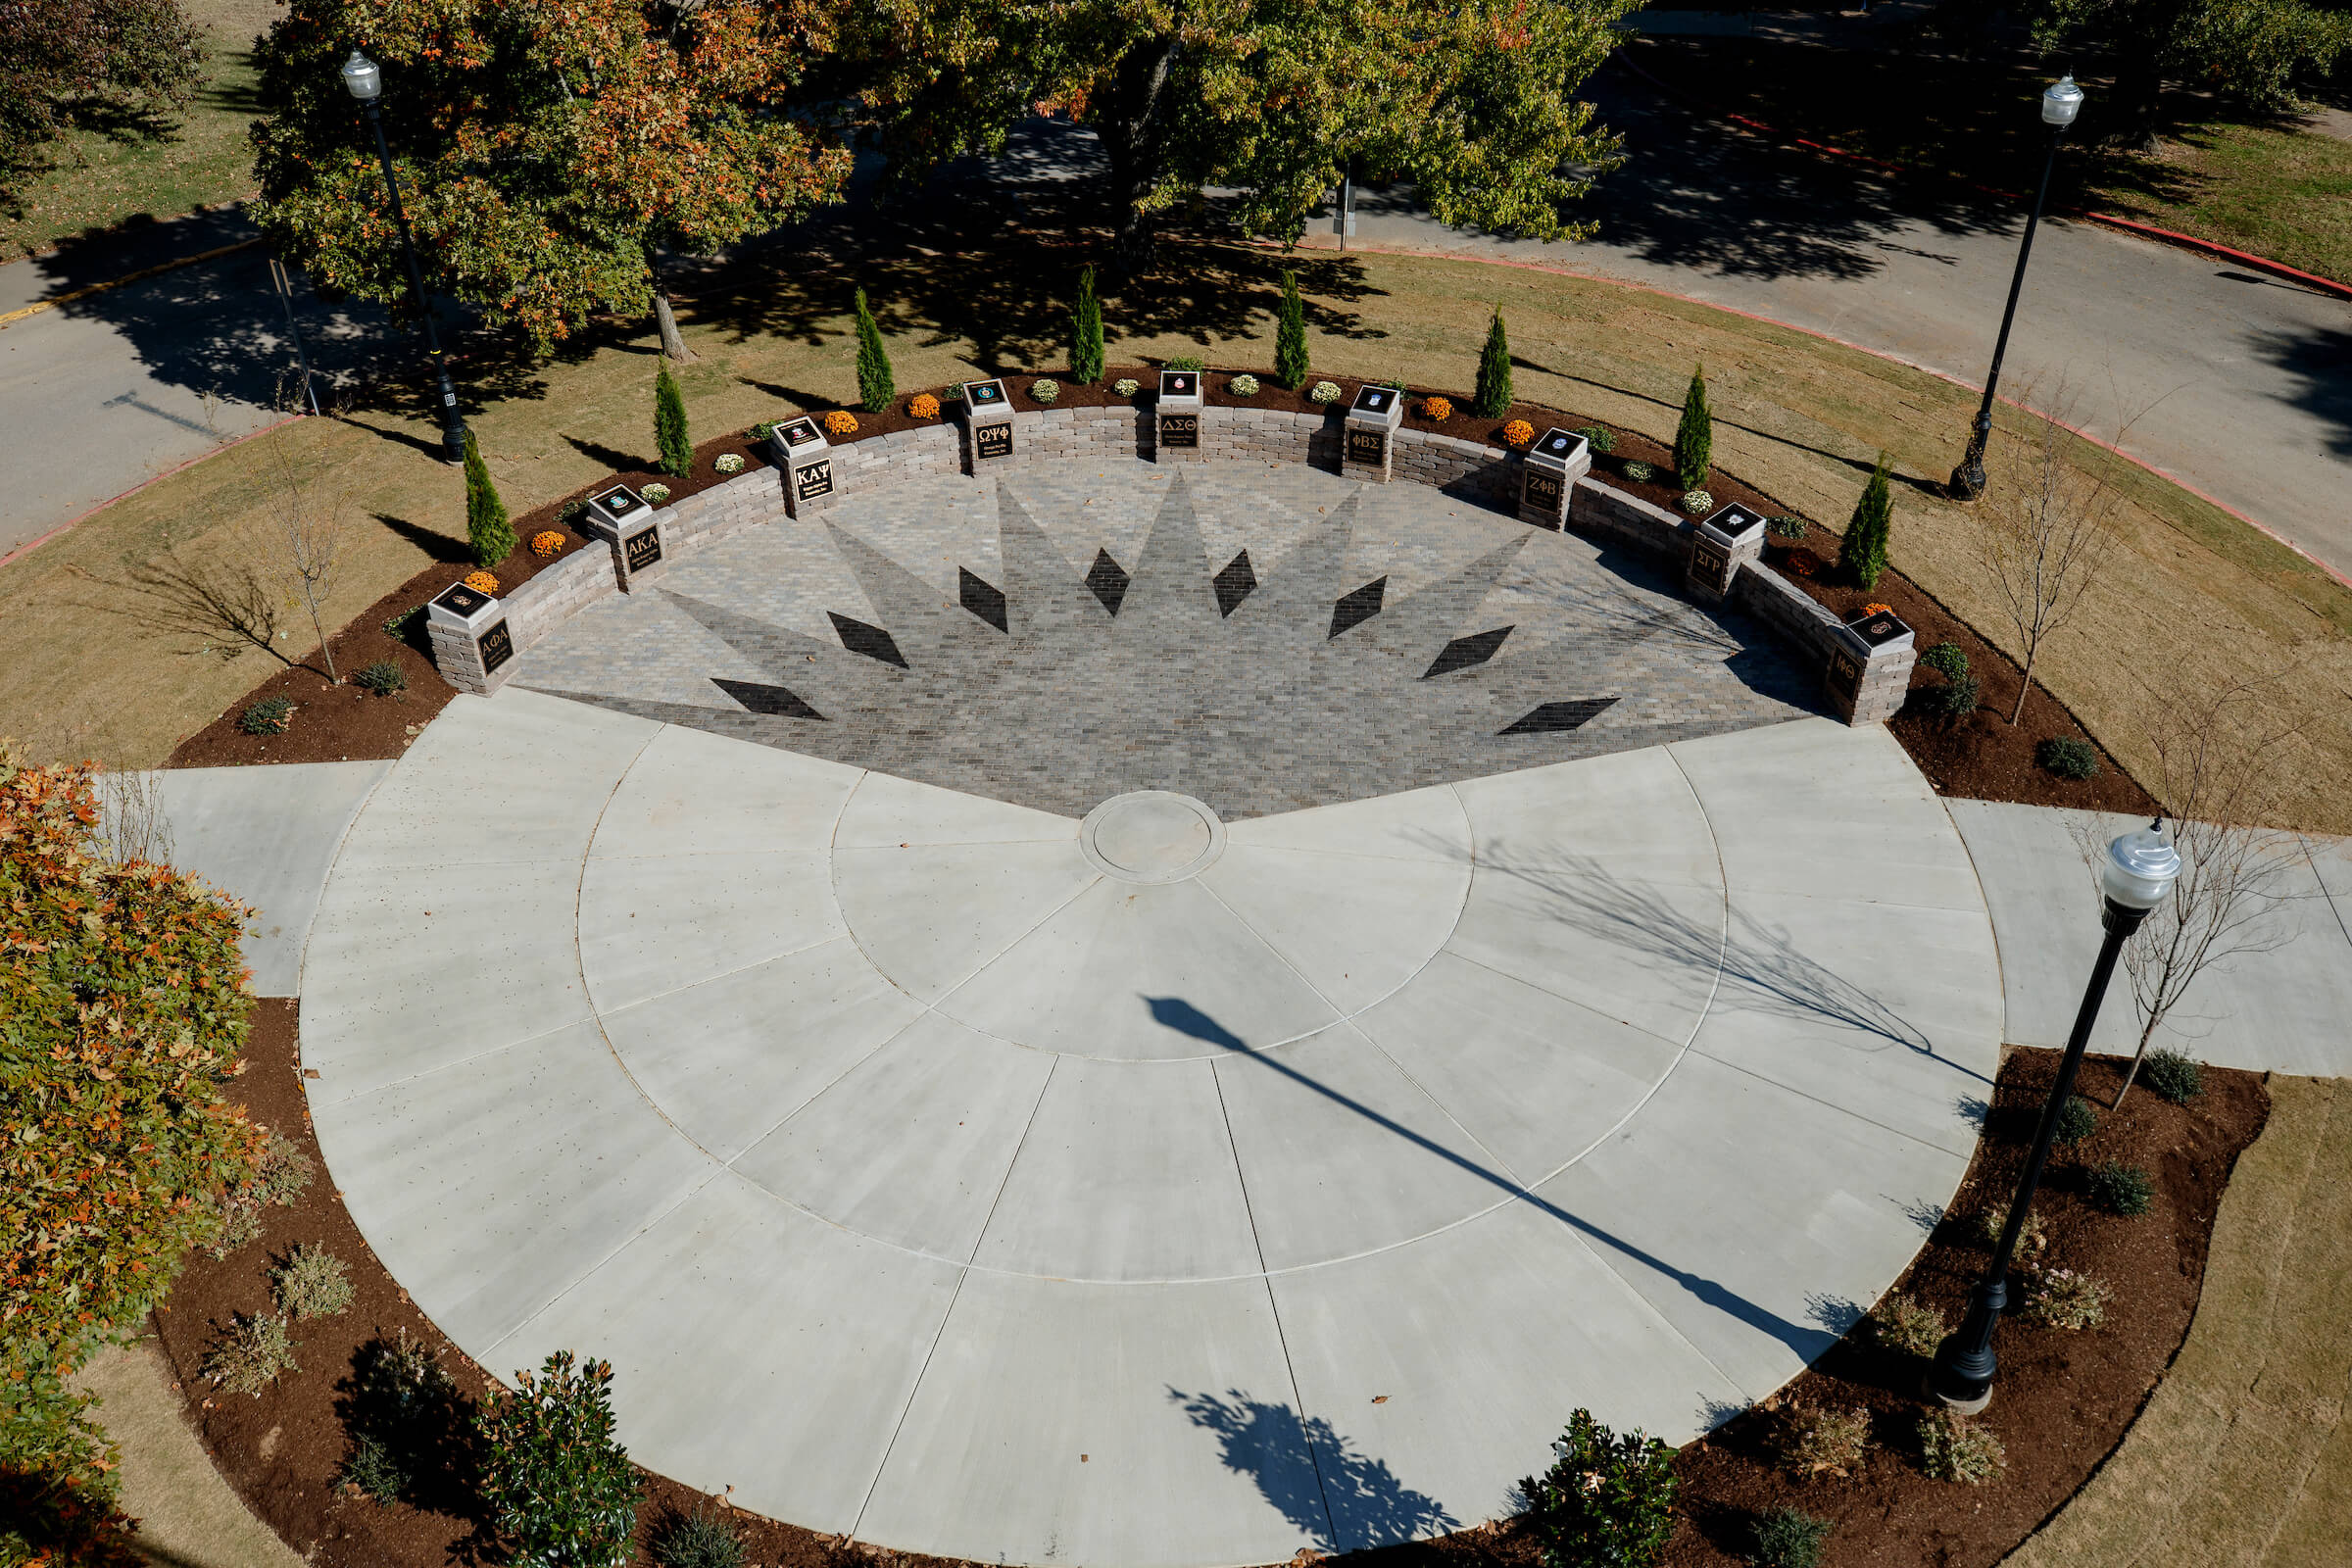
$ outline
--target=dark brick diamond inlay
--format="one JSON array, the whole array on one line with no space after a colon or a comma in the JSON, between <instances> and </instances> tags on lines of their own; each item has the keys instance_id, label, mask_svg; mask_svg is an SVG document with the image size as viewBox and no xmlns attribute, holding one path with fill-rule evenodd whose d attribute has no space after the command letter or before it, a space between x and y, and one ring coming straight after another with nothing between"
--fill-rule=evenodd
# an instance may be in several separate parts
<instances>
[{"instance_id":1,"label":"dark brick diamond inlay","mask_svg":"<svg viewBox=\"0 0 2352 1568\"><path fill-rule=\"evenodd\" d=\"M1616 703L1619 699L1610 697L1543 704L1498 733L1502 735L1563 732L1577 729Z\"/></svg>"},{"instance_id":2,"label":"dark brick diamond inlay","mask_svg":"<svg viewBox=\"0 0 2352 1568\"><path fill-rule=\"evenodd\" d=\"M1007 601L1004 592L966 569L958 566L961 608L1001 631L1008 633Z\"/></svg>"},{"instance_id":3,"label":"dark brick diamond inlay","mask_svg":"<svg viewBox=\"0 0 2352 1568\"><path fill-rule=\"evenodd\" d=\"M1106 550L1100 549L1086 578L1086 585L1113 617L1117 614L1131 580L1130 574L1109 556Z\"/></svg>"},{"instance_id":4,"label":"dark brick diamond inlay","mask_svg":"<svg viewBox=\"0 0 2352 1568\"><path fill-rule=\"evenodd\" d=\"M1212 580L1221 616L1229 617L1239 606L1258 585L1247 549L1243 549Z\"/></svg>"},{"instance_id":5,"label":"dark brick diamond inlay","mask_svg":"<svg viewBox=\"0 0 2352 1568\"><path fill-rule=\"evenodd\" d=\"M770 715L823 721L825 716L796 694L784 687L716 677L711 677L713 683L750 712Z\"/></svg>"},{"instance_id":6,"label":"dark brick diamond inlay","mask_svg":"<svg viewBox=\"0 0 2352 1568\"><path fill-rule=\"evenodd\" d=\"M1483 664L1494 657L1514 628L1511 624L1454 640L1445 647L1423 675L1424 679Z\"/></svg>"},{"instance_id":7,"label":"dark brick diamond inlay","mask_svg":"<svg viewBox=\"0 0 2352 1568\"><path fill-rule=\"evenodd\" d=\"M1344 596L1336 602L1327 640L1332 639L1378 614L1382 609L1388 577L1383 576Z\"/></svg>"},{"instance_id":8,"label":"dark brick diamond inlay","mask_svg":"<svg viewBox=\"0 0 2352 1568\"><path fill-rule=\"evenodd\" d=\"M827 612L843 646L848 651L905 669L909 666L888 630L832 612Z\"/></svg>"}]
</instances>

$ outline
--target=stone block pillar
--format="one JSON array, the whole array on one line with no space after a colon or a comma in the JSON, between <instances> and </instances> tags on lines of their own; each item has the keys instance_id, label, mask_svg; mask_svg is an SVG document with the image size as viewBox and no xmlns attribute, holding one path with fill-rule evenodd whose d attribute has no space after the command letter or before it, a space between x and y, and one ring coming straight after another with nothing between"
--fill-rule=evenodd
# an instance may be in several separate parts
<instances>
[{"instance_id":1,"label":"stone block pillar","mask_svg":"<svg viewBox=\"0 0 2352 1568\"><path fill-rule=\"evenodd\" d=\"M1400 427L1406 394L1389 386L1363 385L1346 415L1342 434L1342 475L1367 482L1388 483L1392 477L1396 431Z\"/></svg>"},{"instance_id":2,"label":"stone block pillar","mask_svg":"<svg viewBox=\"0 0 2352 1568\"><path fill-rule=\"evenodd\" d=\"M1200 372L1162 370L1154 413L1155 461L1160 463L1201 461L1200 430L1203 402Z\"/></svg>"},{"instance_id":3,"label":"stone block pillar","mask_svg":"<svg viewBox=\"0 0 2352 1568\"><path fill-rule=\"evenodd\" d=\"M1826 693L1851 725L1884 723L1903 706L1916 661L1914 630L1889 612L1878 612L1835 629L1825 672Z\"/></svg>"},{"instance_id":4,"label":"stone block pillar","mask_svg":"<svg viewBox=\"0 0 2352 1568\"><path fill-rule=\"evenodd\" d=\"M843 477L835 462L828 440L814 418L803 416L776 424L771 443L788 514L796 518L811 515L834 505L841 495Z\"/></svg>"},{"instance_id":5,"label":"stone block pillar","mask_svg":"<svg viewBox=\"0 0 2352 1568\"><path fill-rule=\"evenodd\" d=\"M1729 595L1734 578L1740 567L1760 560L1765 530L1765 517L1753 510L1735 503L1721 508L1697 524L1686 572L1686 587L1695 598L1708 603L1720 603Z\"/></svg>"},{"instance_id":6,"label":"stone block pillar","mask_svg":"<svg viewBox=\"0 0 2352 1568\"><path fill-rule=\"evenodd\" d=\"M1553 427L1531 446L1521 466L1518 514L1522 521L1554 530L1565 530L1575 482L1591 471L1592 458L1588 443L1582 435Z\"/></svg>"},{"instance_id":7,"label":"stone block pillar","mask_svg":"<svg viewBox=\"0 0 2352 1568\"><path fill-rule=\"evenodd\" d=\"M511 675L514 647L504 605L496 598L460 583L448 588L427 604L426 625L437 668L446 682L458 690L485 696L495 692Z\"/></svg>"},{"instance_id":8,"label":"stone block pillar","mask_svg":"<svg viewBox=\"0 0 2352 1568\"><path fill-rule=\"evenodd\" d=\"M1009 466L1014 454L1013 411L1002 379L967 382L962 406L971 472L976 474L993 466Z\"/></svg>"},{"instance_id":9,"label":"stone block pillar","mask_svg":"<svg viewBox=\"0 0 2352 1568\"><path fill-rule=\"evenodd\" d=\"M623 485L589 498L582 523L584 531L605 541L612 553L616 583L625 594L641 583L656 580L666 573L668 553L662 521L668 514L654 512L642 497Z\"/></svg>"}]
</instances>

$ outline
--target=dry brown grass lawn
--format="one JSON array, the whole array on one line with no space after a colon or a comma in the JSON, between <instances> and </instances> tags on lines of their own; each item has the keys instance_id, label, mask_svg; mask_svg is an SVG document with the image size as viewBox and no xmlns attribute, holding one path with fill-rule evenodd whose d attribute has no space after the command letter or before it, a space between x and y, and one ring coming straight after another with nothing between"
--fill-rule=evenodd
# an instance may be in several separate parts
<instances>
[{"instance_id":1,"label":"dry brown grass lawn","mask_svg":"<svg viewBox=\"0 0 2352 1568\"><path fill-rule=\"evenodd\" d=\"M2198 1314L2175 1365L2114 1455L2065 1509L2006 1560L2003 1568L2311 1568L2345 1561L2352 1524L2352 1338L2345 1333L2345 1304L2352 1289L2352 1081L2273 1077L2271 1122L2241 1159L2218 1214Z\"/></svg>"},{"instance_id":2,"label":"dry brown grass lawn","mask_svg":"<svg viewBox=\"0 0 2352 1568\"><path fill-rule=\"evenodd\" d=\"M1670 438L1692 364L1705 363L1717 416L1716 461L1815 519L1841 526L1881 447L1891 451L1899 479L1893 559L1914 580L2002 642L1973 556L1974 514L1930 492L1956 459L1974 398L1932 375L1787 328L1612 283L1430 257L1325 257L1314 352L1318 370L1466 388L1494 301L1508 318L1519 393ZM460 478L413 447L431 433L410 419L364 410L351 422L306 421L257 439L138 493L0 572L0 726L41 757L94 756L119 765L149 765L266 673L262 655L221 656L142 626L135 578L176 559L191 570L268 569L268 482L278 456L331 472L354 514L354 547L332 610L348 619L463 535ZM2143 769L2151 694L2240 675L2271 676L2260 719L2302 729L2284 767L2282 814L2298 827L2352 832L2352 592L2296 555L2175 486L2133 467L2126 476L2125 546L2074 630L2045 651L2040 674L2121 759ZM599 450L650 451L651 335L542 370L540 395L496 403L473 419L512 509L518 513L596 477ZM855 395L850 323L809 305L783 330L729 330L717 304L686 323L702 360L683 376L698 438L740 427L804 402ZM1270 363L1274 295L1269 285L1247 313L1215 300L1216 319L1247 319L1243 330L1112 339L1114 361L1195 352L1221 363ZM980 355L959 313L949 325L903 305L891 340L902 388L971 374ZM1054 344L1014 340L1000 370L1059 363ZM1053 280L1039 276L1024 319L1043 321Z\"/></svg>"}]
</instances>

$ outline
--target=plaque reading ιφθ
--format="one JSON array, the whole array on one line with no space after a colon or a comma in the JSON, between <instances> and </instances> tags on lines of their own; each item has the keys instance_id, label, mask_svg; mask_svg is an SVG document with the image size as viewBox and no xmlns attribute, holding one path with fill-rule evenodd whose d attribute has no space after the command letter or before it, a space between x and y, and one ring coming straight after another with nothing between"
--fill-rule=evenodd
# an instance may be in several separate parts
<instances>
[{"instance_id":1,"label":"plaque reading \u03b9\u03c6\u03b8","mask_svg":"<svg viewBox=\"0 0 2352 1568\"><path fill-rule=\"evenodd\" d=\"M1386 431L1349 428L1346 436L1346 455L1348 462L1380 466L1386 462L1386 446L1388 437Z\"/></svg>"},{"instance_id":2,"label":"plaque reading \u03b9\u03c6\u03b8","mask_svg":"<svg viewBox=\"0 0 2352 1568\"><path fill-rule=\"evenodd\" d=\"M830 467L830 459L800 466L794 471L796 500L804 503L832 493L834 487Z\"/></svg>"},{"instance_id":3,"label":"plaque reading \u03b9\u03c6\u03b8","mask_svg":"<svg viewBox=\"0 0 2352 1568\"><path fill-rule=\"evenodd\" d=\"M514 649L508 622L502 619L489 627L479 639L479 650L485 674L495 671L513 657Z\"/></svg>"},{"instance_id":4,"label":"plaque reading \u03b9\u03c6\u03b8","mask_svg":"<svg viewBox=\"0 0 2352 1568\"><path fill-rule=\"evenodd\" d=\"M624 558L627 570L632 574L643 571L661 561L662 556L659 527L646 529L627 538L624 545Z\"/></svg>"},{"instance_id":5,"label":"plaque reading \u03b9\u03c6\u03b8","mask_svg":"<svg viewBox=\"0 0 2352 1568\"><path fill-rule=\"evenodd\" d=\"M974 426L975 451L978 458L987 459L1009 457L1012 451L1012 430L1009 421L999 420Z\"/></svg>"},{"instance_id":6,"label":"plaque reading \u03b9\u03c6\u03b8","mask_svg":"<svg viewBox=\"0 0 2352 1568\"><path fill-rule=\"evenodd\" d=\"M1163 447L1197 449L1199 442L1199 416L1190 414L1169 414L1160 416L1159 434L1159 445Z\"/></svg>"}]
</instances>

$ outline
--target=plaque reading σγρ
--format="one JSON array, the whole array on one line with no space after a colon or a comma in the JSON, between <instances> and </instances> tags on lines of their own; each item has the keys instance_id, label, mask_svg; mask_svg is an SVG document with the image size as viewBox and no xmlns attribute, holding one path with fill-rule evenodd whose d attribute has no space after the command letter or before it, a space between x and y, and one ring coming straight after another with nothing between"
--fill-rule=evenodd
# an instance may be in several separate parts
<instances>
[{"instance_id":1,"label":"plaque reading \u03c3\u03b3\u03c1","mask_svg":"<svg viewBox=\"0 0 2352 1568\"><path fill-rule=\"evenodd\" d=\"M514 656L514 648L508 622L503 619L494 623L483 632L479 640L479 648L483 670L485 675L498 669Z\"/></svg>"},{"instance_id":2,"label":"plaque reading \u03c3\u03b3\u03c1","mask_svg":"<svg viewBox=\"0 0 2352 1568\"><path fill-rule=\"evenodd\" d=\"M1199 416L1190 414L1168 414L1161 416L1159 430L1159 445L1172 448L1197 448L1199 444Z\"/></svg>"},{"instance_id":3,"label":"plaque reading \u03c3\u03b3\u03c1","mask_svg":"<svg viewBox=\"0 0 2352 1568\"><path fill-rule=\"evenodd\" d=\"M1010 457L1013 445L1011 425L1009 421L998 420L974 425L975 451L978 458L985 459Z\"/></svg>"},{"instance_id":4,"label":"plaque reading \u03c3\u03b3\u03c1","mask_svg":"<svg viewBox=\"0 0 2352 1568\"><path fill-rule=\"evenodd\" d=\"M1385 463L1388 436L1385 431L1349 427L1346 433L1346 455L1348 462L1378 466Z\"/></svg>"},{"instance_id":5,"label":"plaque reading \u03c3\u03b3\u03c1","mask_svg":"<svg viewBox=\"0 0 2352 1568\"><path fill-rule=\"evenodd\" d=\"M807 502L832 493L834 486L830 466L830 460L826 459L800 466L795 471L795 493L799 502Z\"/></svg>"},{"instance_id":6,"label":"plaque reading \u03c3\u03b3\u03c1","mask_svg":"<svg viewBox=\"0 0 2352 1568\"><path fill-rule=\"evenodd\" d=\"M632 574L644 571L661 561L662 554L659 527L645 529L626 538L624 549L626 568Z\"/></svg>"}]
</instances>

